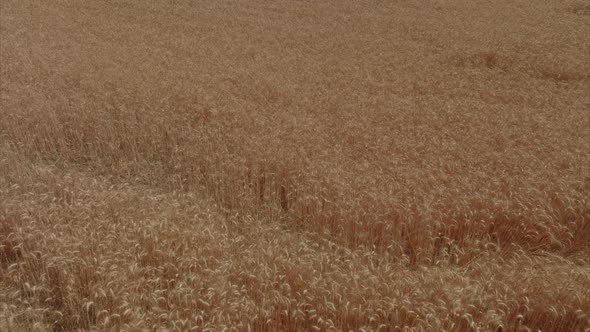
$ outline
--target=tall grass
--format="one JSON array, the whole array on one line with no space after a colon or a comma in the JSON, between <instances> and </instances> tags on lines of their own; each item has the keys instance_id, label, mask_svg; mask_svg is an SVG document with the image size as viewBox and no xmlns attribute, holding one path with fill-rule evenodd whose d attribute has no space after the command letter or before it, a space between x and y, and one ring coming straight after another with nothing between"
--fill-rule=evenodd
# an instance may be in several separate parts
<instances>
[{"instance_id":1,"label":"tall grass","mask_svg":"<svg viewBox=\"0 0 590 332\"><path fill-rule=\"evenodd\" d=\"M590 253L590 175L589 58L582 45L589 42L579 4L459 1L416 6L409 2L371 4L363 2L290 3L181 1L28 3L9 1L2 4L1 99L0 125L2 181L2 269L7 327L24 326L58 329L120 328L217 329L226 326L257 329L347 329L392 330L406 326L430 329L517 329L519 325L542 329L567 330L588 328L588 301L579 290L589 285L586 254ZM577 279L563 288L554 288L574 275ZM80 239L97 239L88 249ZM194 219L199 210L211 211Z\"/></svg>"}]
</instances>

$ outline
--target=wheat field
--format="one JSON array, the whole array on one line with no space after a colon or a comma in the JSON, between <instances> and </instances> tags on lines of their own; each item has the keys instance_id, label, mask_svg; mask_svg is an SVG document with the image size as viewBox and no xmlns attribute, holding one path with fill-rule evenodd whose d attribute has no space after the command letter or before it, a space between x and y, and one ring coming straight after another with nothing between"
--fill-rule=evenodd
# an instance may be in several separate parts
<instances>
[{"instance_id":1,"label":"wheat field","mask_svg":"<svg viewBox=\"0 0 590 332\"><path fill-rule=\"evenodd\" d=\"M590 3L586 0L319 0L95 0L1 0L0 9L0 331L590 331Z\"/></svg>"}]
</instances>

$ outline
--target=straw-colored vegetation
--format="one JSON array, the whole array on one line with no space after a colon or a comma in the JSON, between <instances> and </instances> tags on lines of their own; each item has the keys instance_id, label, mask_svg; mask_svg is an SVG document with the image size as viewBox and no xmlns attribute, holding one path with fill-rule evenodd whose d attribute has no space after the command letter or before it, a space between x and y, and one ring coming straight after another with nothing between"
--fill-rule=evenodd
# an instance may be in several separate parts
<instances>
[{"instance_id":1,"label":"straw-colored vegetation","mask_svg":"<svg viewBox=\"0 0 590 332\"><path fill-rule=\"evenodd\" d=\"M321 0L148 0L144 1L6 0L0 1L0 331L43 330L185 330L396 331L401 330L504 331L586 331L590 330L590 5L589 1L471 0Z\"/></svg>"}]
</instances>

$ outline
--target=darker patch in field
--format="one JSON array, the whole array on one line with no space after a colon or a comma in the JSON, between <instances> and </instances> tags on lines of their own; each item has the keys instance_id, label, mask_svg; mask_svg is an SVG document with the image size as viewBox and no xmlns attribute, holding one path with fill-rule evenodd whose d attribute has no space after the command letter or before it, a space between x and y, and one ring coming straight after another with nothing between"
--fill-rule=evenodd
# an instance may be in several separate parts
<instances>
[{"instance_id":1,"label":"darker patch in field","mask_svg":"<svg viewBox=\"0 0 590 332\"><path fill-rule=\"evenodd\" d=\"M0 265L4 269L8 267L9 265L22 259L23 255L20 246L16 245L12 242L7 240L3 240L5 241L0 242Z\"/></svg>"},{"instance_id":2,"label":"darker patch in field","mask_svg":"<svg viewBox=\"0 0 590 332\"><path fill-rule=\"evenodd\" d=\"M540 67L536 70L534 76L541 79L555 81L553 82L564 83L584 80L590 78L590 75L579 72L572 70L557 68Z\"/></svg>"},{"instance_id":3,"label":"darker patch in field","mask_svg":"<svg viewBox=\"0 0 590 332\"><path fill-rule=\"evenodd\" d=\"M15 239L11 239L16 231L15 226L14 228L16 216L0 215L0 265L4 270L11 264L19 261L23 259L22 245L19 241L15 241Z\"/></svg>"},{"instance_id":4,"label":"darker patch in field","mask_svg":"<svg viewBox=\"0 0 590 332\"><path fill-rule=\"evenodd\" d=\"M575 3L569 7L569 12L570 12L577 15L590 16L590 3Z\"/></svg>"},{"instance_id":5,"label":"darker patch in field","mask_svg":"<svg viewBox=\"0 0 590 332\"><path fill-rule=\"evenodd\" d=\"M529 63L524 60L510 57L494 51L480 51L468 54L456 54L450 58L450 63L459 68L488 70L499 71L505 73L512 73L523 74L535 79L547 80L557 83L570 83L590 79L590 74L572 68L566 64L560 64L550 65L538 63Z\"/></svg>"},{"instance_id":6,"label":"darker patch in field","mask_svg":"<svg viewBox=\"0 0 590 332\"><path fill-rule=\"evenodd\" d=\"M507 71L512 65L512 61L506 57L493 51L483 51L470 54L466 54L456 55L452 57L451 61L454 65L458 67L471 68L480 68L492 70L498 70Z\"/></svg>"}]
</instances>

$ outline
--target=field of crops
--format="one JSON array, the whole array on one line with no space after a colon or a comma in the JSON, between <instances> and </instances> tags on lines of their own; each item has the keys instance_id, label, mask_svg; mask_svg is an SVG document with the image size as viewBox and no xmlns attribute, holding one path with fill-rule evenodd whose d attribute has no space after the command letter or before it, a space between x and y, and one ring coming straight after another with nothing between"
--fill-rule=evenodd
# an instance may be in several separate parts
<instances>
[{"instance_id":1,"label":"field of crops","mask_svg":"<svg viewBox=\"0 0 590 332\"><path fill-rule=\"evenodd\" d=\"M586 0L390 0L96 0L1 0L0 9L0 331L126 330L130 331L590 331L590 3Z\"/></svg>"}]
</instances>

